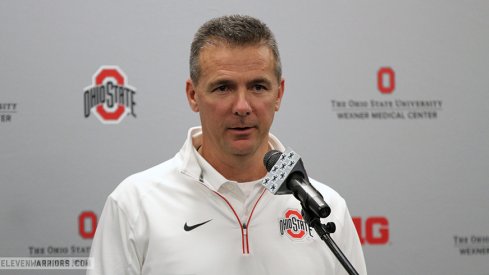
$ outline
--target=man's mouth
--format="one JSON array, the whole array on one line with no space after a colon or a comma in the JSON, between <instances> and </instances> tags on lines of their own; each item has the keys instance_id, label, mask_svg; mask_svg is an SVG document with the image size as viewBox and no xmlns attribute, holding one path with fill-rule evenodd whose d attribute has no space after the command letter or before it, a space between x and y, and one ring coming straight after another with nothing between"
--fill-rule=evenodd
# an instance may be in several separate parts
<instances>
[{"instance_id":1,"label":"man's mouth","mask_svg":"<svg viewBox=\"0 0 489 275\"><path fill-rule=\"evenodd\" d=\"M230 127L229 129L234 132L240 132L245 133L250 131L256 127L246 126L241 126L239 127Z\"/></svg>"}]
</instances>

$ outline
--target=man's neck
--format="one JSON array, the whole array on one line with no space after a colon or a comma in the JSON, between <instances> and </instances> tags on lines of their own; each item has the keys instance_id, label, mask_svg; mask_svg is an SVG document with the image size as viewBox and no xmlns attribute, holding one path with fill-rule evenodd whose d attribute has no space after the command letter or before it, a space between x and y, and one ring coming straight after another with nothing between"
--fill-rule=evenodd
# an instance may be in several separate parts
<instances>
[{"instance_id":1,"label":"man's neck","mask_svg":"<svg viewBox=\"0 0 489 275\"><path fill-rule=\"evenodd\" d=\"M253 155L239 156L241 155L234 155L218 156L206 150L204 145L198 149L198 151L208 163L214 167L217 171L227 179L239 182L247 182L260 179L266 175L266 170L263 164L262 156L259 151Z\"/></svg>"}]
</instances>

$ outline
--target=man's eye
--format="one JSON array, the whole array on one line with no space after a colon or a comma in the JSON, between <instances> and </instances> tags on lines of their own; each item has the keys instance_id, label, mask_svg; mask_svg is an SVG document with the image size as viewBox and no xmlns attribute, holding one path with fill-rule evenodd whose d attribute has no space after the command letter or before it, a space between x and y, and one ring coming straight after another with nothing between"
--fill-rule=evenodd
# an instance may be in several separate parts
<instances>
[{"instance_id":1,"label":"man's eye","mask_svg":"<svg viewBox=\"0 0 489 275\"><path fill-rule=\"evenodd\" d=\"M220 92L225 92L229 90L229 87L224 85L220 86L219 86L213 91Z\"/></svg>"},{"instance_id":2,"label":"man's eye","mask_svg":"<svg viewBox=\"0 0 489 275\"><path fill-rule=\"evenodd\" d=\"M265 87L265 86L257 84L258 85L254 85L253 88L255 91L264 91L268 89Z\"/></svg>"}]
</instances>

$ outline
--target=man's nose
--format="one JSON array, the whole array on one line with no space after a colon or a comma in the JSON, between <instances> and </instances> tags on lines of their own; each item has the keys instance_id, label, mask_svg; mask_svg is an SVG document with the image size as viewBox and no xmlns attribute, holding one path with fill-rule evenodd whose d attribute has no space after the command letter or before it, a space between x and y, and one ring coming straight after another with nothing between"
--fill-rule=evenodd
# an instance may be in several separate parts
<instances>
[{"instance_id":1,"label":"man's nose","mask_svg":"<svg viewBox=\"0 0 489 275\"><path fill-rule=\"evenodd\" d=\"M251 114L252 110L246 91L239 91L236 95L236 101L235 101L233 113L236 115L241 116L247 116Z\"/></svg>"}]
</instances>

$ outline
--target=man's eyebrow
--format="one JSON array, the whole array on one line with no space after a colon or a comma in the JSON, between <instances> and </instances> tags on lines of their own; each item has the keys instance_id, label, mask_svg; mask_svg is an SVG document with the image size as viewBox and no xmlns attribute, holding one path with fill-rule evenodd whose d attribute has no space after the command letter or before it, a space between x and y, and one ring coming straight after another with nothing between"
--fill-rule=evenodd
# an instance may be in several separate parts
<instances>
[{"instance_id":1,"label":"man's eyebrow","mask_svg":"<svg viewBox=\"0 0 489 275\"><path fill-rule=\"evenodd\" d=\"M248 83L252 84L264 84L270 86L272 83L269 79L265 78L256 78L258 79L254 79Z\"/></svg>"},{"instance_id":2,"label":"man's eyebrow","mask_svg":"<svg viewBox=\"0 0 489 275\"><path fill-rule=\"evenodd\" d=\"M228 79L218 79L209 83L209 87L215 87L223 85L232 85L234 82Z\"/></svg>"},{"instance_id":3,"label":"man's eyebrow","mask_svg":"<svg viewBox=\"0 0 489 275\"><path fill-rule=\"evenodd\" d=\"M208 84L208 88L212 88L210 89L223 85L228 86L232 86L236 84L234 81L229 79L224 78L222 79L217 79L213 81L212 81ZM267 78L263 77L261 77L254 79L250 80L247 84L249 87L249 85L262 84L267 86L271 86L272 85L272 81Z\"/></svg>"}]
</instances>

